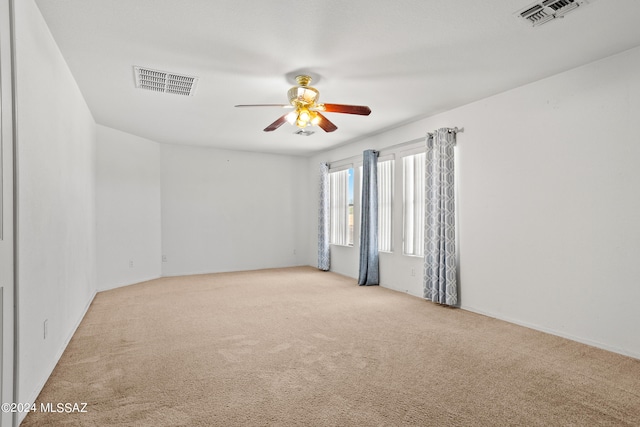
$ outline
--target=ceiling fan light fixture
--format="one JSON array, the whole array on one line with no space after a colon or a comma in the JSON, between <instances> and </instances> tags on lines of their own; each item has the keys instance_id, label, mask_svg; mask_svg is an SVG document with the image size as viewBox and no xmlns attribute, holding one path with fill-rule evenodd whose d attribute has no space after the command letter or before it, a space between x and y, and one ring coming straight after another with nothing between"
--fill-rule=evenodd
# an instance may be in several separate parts
<instances>
[{"instance_id":1,"label":"ceiling fan light fixture","mask_svg":"<svg viewBox=\"0 0 640 427\"><path fill-rule=\"evenodd\" d=\"M315 111L312 111L304 107L298 107L297 109L291 112L285 116L286 121L291 124L296 126L302 129L310 125L316 125L319 123L320 119Z\"/></svg>"},{"instance_id":2,"label":"ceiling fan light fixture","mask_svg":"<svg viewBox=\"0 0 640 427\"><path fill-rule=\"evenodd\" d=\"M315 126L316 126L320 123L321 119L317 112L313 111L311 111L311 118L310 123Z\"/></svg>"},{"instance_id":3,"label":"ceiling fan light fixture","mask_svg":"<svg viewBox=\"0 0 640 427\"><path fill-rule=\"evenodd\" d=\"M286 115L286 120L289 124L294 125L296 122L298 116L298 112L295 110L293 111L292 111Z\"/></svg>"},{"instance_id":4,"label":"ceiling fan light fixture","mask_svg":"<svg viewBox=\"0 0 640 427\"><path fill-rule=\"evenodd\" d=\"M296 122L296 126L302 129L309 125L310 117L309 111L305 109L301 109L298 115Z\"/></svg>"},{"instance_id":5,"label":"ceiling fan light fixture","mask_svg":"<svg viewBox=\"0 0 640 427\"><path fill-rule=\"evenodd\" d=\"M304 108L303 107L300 111L298 118L298 120L305 121L303 122L308 123L310 121L311 117L311 115L308 109Z\"/></svg>"}]
</instances>

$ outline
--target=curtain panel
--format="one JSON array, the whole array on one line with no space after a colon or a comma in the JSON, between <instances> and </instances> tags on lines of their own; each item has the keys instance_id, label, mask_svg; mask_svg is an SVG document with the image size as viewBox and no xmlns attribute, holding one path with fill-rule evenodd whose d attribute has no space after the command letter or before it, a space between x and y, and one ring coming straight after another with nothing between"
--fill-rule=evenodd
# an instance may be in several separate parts
<instances>
[{"instance_id":1,"label":"curtain panel","mask_svg":"<svg viewBox=\"0 0 640 427\"><path fill-rule=\"evenodd\" d=\"M358 285L379 285L378 235L378 198L377 165L378 152L371 150L366 150L363 154L362 190L360 246L360 259Z\"/></svg>"},{"instance_id":2,"label":"curtain panel","mask_svg":"<svg viewBox=\"0 0 640 427\"><path fill-rule=\"evenodd\" d=\"M456 143L456 133L445 127L427 136L425 172L425 229L424 252L424 297L434 302L447 305L457 305L458 300L457 279L457 269L455 239L455 198L454 167L454 147Z\"/></svg>"},{"instance_id":3,"label":"curtain panel","mask_svg":"<svg viewBox=\"0 0 640 427\"><path fill-rule=\"evenodd\" d=\"M329 165L326 163L320 163L319 192L318 230L318 269L325 271L329 271L330 267L330 250L329 235L330 231L329 208L330 199L329 190Z\"/></svg>"}]
</instances>

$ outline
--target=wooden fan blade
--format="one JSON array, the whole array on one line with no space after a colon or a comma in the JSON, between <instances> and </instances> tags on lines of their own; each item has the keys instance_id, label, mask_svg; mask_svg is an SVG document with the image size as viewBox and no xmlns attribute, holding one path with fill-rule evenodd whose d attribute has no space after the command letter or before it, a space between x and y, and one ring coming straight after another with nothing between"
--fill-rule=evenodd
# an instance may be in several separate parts
<instances>
[{"instance_id":1,"label":"wooden fan blade","mask_svg":"<svg viewBox=\"0 0 640 427\"><path fill-rule=\"evenodd\" d=\"M320 119L320 121L316 124L320 127L326 132L332 132L336 130L337 126L330 121L324 116L320 113L316 112L317 115Z\"/></svg>"},{"instance_id":2,"label":"wooden fan blade","mask_svg":"<svg viewBox=\"0 0 640 427\"><path fill-rule=\"evenodd\" d=\"M236 105L233 107L271 107L290 108L288 109L293 108L293 106L289 104L251 104L247 105Z\"/></svg>"},{"instance_id":3,"label":"wooden fan blade","mask_svg":"<svg viewBox=\"0 0 640 427\"><path fill-rule=\"evenodd\" d=\"M286 116L289 114L285 114L279 118L263 130L267 132L273 131L277 129L283 124L286 122Z\"/></svg>"},{"instance_id":4,"label":"wooden fan blade","mask_svg":"<svg viewBox=\"0 0 640 427\"><path fill-rule=\"evenodd\" d=\"M343 113L361 115L369 115L371 112L370 108L366 106L349 105L339 104L324 104L324 111L327 112Z\"/></svg>"}]
</instances>

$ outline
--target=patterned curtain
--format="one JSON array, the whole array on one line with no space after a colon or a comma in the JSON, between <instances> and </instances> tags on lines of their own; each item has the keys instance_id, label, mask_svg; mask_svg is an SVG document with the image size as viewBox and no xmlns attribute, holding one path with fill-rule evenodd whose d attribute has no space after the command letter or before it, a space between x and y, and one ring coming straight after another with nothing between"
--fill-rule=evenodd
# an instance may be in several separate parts
<instances>
[{"instance_id":1,"label":"patterned curtain","mask_svg":"<svg viewBox=\"0 0 640 427\"><path fill-rule=\"evenodd\" d=\"M377 172L377 162L378 152L371 150L366 150L363 154L363 163L361 217L360 250L360 259L358 285L379 285L378 247L378 195Z\"/></svg>"},{"instance_id":2,"label":"patterned curtain","mask_svg":"<svg viewBox=\"0 0 640 427\"><path fill-rule=\"evenodd\" d=\"M445 127L428 136L427 143L425 174L425 225L424 268L424 298L438 303L448 305L457 305L457 274L455 240L455 210L454 187L454 147L456 143L456 133Z\"/></svg>"},{"instance_id":3,"label":"patterned curtain","mask_svg":"<svg viewBox=\"0 0 640 427\"><path fill-rule=\"evenodd\" d=\"M329 235L330 231L329 224L329 165L326 163L321 163L320 166L319 207L318 230L318 269L325 271L329 271L330 267L330 252Z\"/></svg>"}]
</instances>

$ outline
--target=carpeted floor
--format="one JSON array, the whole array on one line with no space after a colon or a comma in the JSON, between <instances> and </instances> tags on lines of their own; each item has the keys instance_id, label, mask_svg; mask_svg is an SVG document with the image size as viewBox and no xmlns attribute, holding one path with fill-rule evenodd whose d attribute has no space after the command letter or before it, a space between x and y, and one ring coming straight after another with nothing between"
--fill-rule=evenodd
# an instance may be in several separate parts
<instances>
[{"instance_id":1,"label":"carpeted floor","mask_svg":"<svg viewBox=\"0 0 640 427\"><path fill-rule=\"evenodd\" d=\"M307 267L296 268L165 278L99 293L38 399L38 403L87 402L86 413L29 413L22 426L68 425L87 426L389 426L640 426L640 361L458 309L450 309L380 287L358 287L353 279Z\"/></svg>"}]
</instances>

